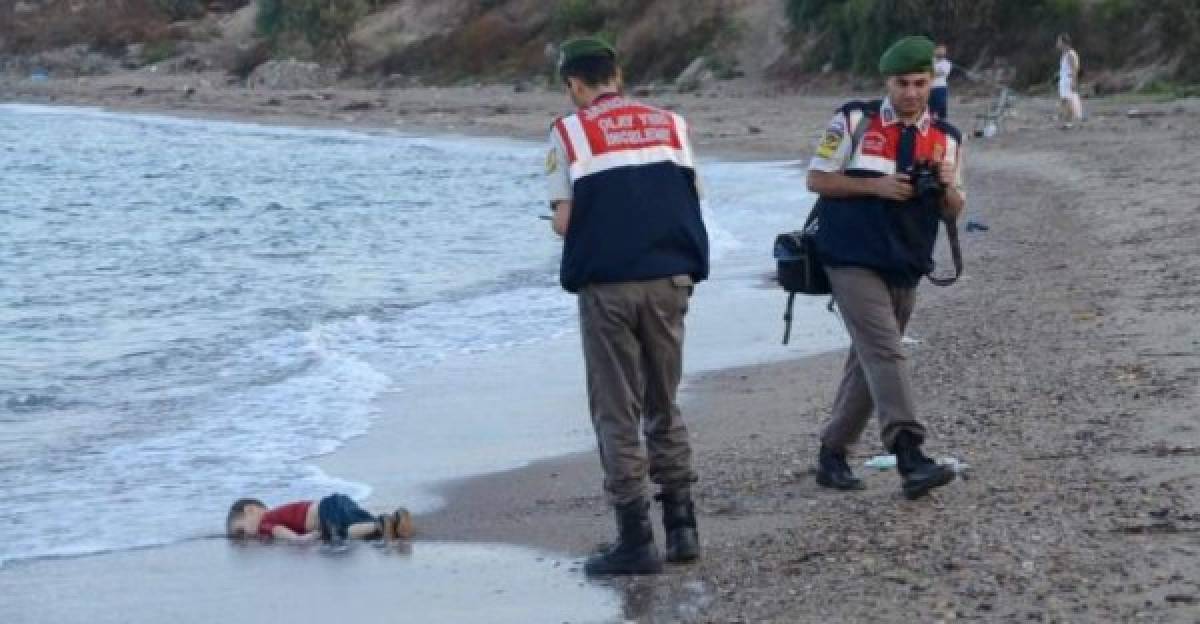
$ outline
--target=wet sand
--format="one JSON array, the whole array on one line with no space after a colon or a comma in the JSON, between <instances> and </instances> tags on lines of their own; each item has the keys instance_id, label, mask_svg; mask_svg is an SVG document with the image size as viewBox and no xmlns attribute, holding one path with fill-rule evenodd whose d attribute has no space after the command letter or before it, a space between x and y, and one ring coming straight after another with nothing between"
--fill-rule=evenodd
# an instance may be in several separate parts
<instances>
[{"instance_id":1,"label":"wet sand","mask_svg":"<svg viewBox=\"0 0 1200 624\"><path fill-rule=\"evenodd\" d=\"M1046 121L971 147L971 211L992 226L990 233L966 235L968 277L953 289L922 288L911 346L920 410L932 432L929 450L970 462L972 475L917 503L900 499L895 473L859 470L868 480L867 492L843 495L818 489L810 468L842 358L837 354L729 371L693 379L687 410L696 442L705 560L659 579L623 581L626 617L643 621L890 621L896 613L912 614L916 621L1195 622L1200 615L1200 521L1195 458L1200 452L1197 412L1200 334L1195 321L1200 299L1196 246L1200 233L1200 184L1194 176L1200 109L1195 101L1148 107L1164 114L1130 119L1127 101L1104 102L1082 128L1062 131ZM581 553L612 528L600 497L585 488L599 486L596 459L587 453L453 486L447 496L458 503L429 521L452 533L517 540ZM858 461L880 451L873 425L858 450ZM710 597L699 612L689 610L695 592Z\"/></svg>"},{"instance_id":2,"label":"wet sand","mask_svg":"<svg viewBox=\"0 0 1200 624\"><path fill-rule=\"evenodd\" d=\"M586 584L567 571L562 562L533 551L504 545L468 546L425 541L402 547L358 542L348 552L336 553L315 545L267 547L255 544L238 547L206 540L149 550L122 552L63 561L44 561L20 565L20 573L0 573L0 620L11 624L77 622L122 624L164 622L300 622L413 621L452 624L469 620L521 624L531 621L581 622L610 622L620 605L616 594L603 586Z\"/></svg>"},{"instance_id":3,"label":"wet sand","mask_svg":"<svg viewBox=\"0 0 1200 624\"><path fill-rule=\"evenodd\" d=\"M641 621L889 621L901 612L921 621L1105 621L1194 622L1200 615L1200 502L1195 491L1200 438L1196 423L1200 290L1200 183L1196 181L1200 103L1113 100L1092 103L1092 119L1074 130L1059 130L1051 119L1054 102L1023 99L1005 134L968 146L970 210L993 227L989 233L965 235L968 277L950 290L923 285L911 334L914 374L921 413L931 430L930 451L970 462L974 475L916 503L900 499L894 473L867 473L867 492L839 495L816 488L810 468L842 358L838 353L691 377L686 406L702 480L697 489L706 558L661 577L613 582L620 617ZM611 535L611 521L600 496L598 460L586 452L445 486L443 510L419 517L423 539L527 545L551 551L567 579L579 580L570 563ZM128 579L124 586L160 588L145 604L195 606L219 586L208 573L192 587L155 585L147 579L230 569L231 546L202 543L81 559L6 566L0 573L0 594L64 590L50 596L65 621L80 621L104 603L88 592L93 576ZM832 99L729 93L718 97L672 96L710 153L803 157L834 103ZM389 92L375 122L397 115L392 107L425 101L427 110L403 116L404 126L536 138L562 103L556 94L512 94L496 89ZM402 427L388 427L386 413L360 446L358 469L386 475L388 436L408 435ZM139 109L145 99L120 94L88 99L92 86L9 96ZM343 119L306 99L294 110L260 117L265 120L371 124L373 118ZM358 554L347 559L369 584L380 583L380 568ZM583 419L580 394L564 393L552 406ZM305 576L296 587L318 587L328 569L289 565ZM210 113L259 116L228 102L259 97L238 93ZM858 460L879 452L874 425L858 450ZM332 472L353 462L335 454L322 464ZM277 613L278 604L262 597L252 613ZM1123 114L1133 106L1155 114L1137 119ZM286 611L316 614L296 601ZM268 550L264 562L288 556ZM172 109L166 95L154 106ZM392 584L401 601L406 585ZM184 103L184 113L205 108Z\"/></svg>"}]
</instances>

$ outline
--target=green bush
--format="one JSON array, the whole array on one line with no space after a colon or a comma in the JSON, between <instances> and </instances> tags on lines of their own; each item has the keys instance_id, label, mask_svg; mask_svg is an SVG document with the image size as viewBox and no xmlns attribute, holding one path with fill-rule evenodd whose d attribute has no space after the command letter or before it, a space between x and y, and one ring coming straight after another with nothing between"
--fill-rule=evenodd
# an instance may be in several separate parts
<instances>
[{"instance_id":1,"label":"green bush","mask_svg":"<svg viewBox=\"0 0 1200 624\"><path fill-rule=\"evenodd\" d=\"M1181 57L1178 79L1200 79L1200 14L1200 2L1193 0L930 0L787 0L787 14L793 31L810 43L812 51L806 60L809 70L831 63L835 69L873 74L878 57L894 39L907 34L924 34L950 44L952 57L961 64L989 63L1000 56L1016 69L1018 84L1047 82L1057 69L1057 55L1053 47L1058 32L1070 32L1081 55L1085 74L1099 67L1119 69L1128 65Z\"/></svg>"},{"instance_id":2,"label":"green bush","mask_svg":"<svg viewBox=\"0 0 1200 624\"><path fill-rule=\"evenodd\" d=\"M356 23L365 16L373 5L366 0L259 0L259 11L257 19L257 27L260 33L274 44L287 37L300 37L317 51L338 53L348 63L353 64L353 51L349 37Z\"/></svg>"},{"instance_id":3,"label":"green bush","mask_svg":"<svg viewBox=\"0 0 1200 624\"><path fill-rule=\"evenodd\" d=\"M590 34L602 30L609 17L608 12L598 5L595 0L558 0L553 17L553 28L561 36L576 34Z\"/></svg>"},{"instance_id":4,"label":"green bush","mask_svg":"<svg viewBox=\"0 0 1200 624\"><path fill-rule=\"evenodd\" d=\"M935 15L927 10L928 3L916 3L897 0L788 0L788 17L794 29L800 32L819 36L818 53L809 60L814 68L831 62L836 69L871 72L879 55L891 42L903 34L928 33L931 25L927 23Z\"/></svg>"},{"instance_id":5,"label":"green bush","mask_svg":"<svg viewBox=\"0 0 1200 624\"><path fill-rule=\"evenodd\" d=\"M206 11L206 3L202 0L154 0L155 6L171 20L180 20L196 18L204 15Z\"/></svg>"}]
</instances>

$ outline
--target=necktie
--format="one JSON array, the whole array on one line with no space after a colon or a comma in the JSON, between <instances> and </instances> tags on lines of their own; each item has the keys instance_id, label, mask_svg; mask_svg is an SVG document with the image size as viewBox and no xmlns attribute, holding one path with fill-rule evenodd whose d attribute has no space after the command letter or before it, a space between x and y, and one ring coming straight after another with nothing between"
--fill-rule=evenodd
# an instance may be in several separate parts
<instances>
[{"instance_id":1,"label":"necktie","mask_svg":"<svg viewBox=\"0 0 1200 624\"><path fill-rule=\"evenodd\" d=\"M915 159L917 127L912 126L905 126L902 131L898 148L897 157L897 173L907 173L912 169Z\"/></svg>"}]
</instances>

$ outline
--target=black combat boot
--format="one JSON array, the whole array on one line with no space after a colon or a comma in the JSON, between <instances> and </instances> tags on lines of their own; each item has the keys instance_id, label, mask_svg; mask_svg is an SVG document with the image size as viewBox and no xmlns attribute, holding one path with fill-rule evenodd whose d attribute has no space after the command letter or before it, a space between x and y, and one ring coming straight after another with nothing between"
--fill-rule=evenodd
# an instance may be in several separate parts
<instances>
[{"instance_id":1,"label":"black combat boot","mask_svg":"<svg viewBox=\"0 0 1200 624\"><path fill-rule=\"evenodd\" d=\"M694 561L699 558L700 548L694 506L689 490L664 491L655 497L662 503L662 515L666 541L666 561L673 563L685 563Z\"/></svg>"},{"instance_id":2,"label":"black combat boot","mask_svg":"<svg viewBox=\"0 0 1200 624\"><path fill-rule=\"evenodd\" d=\"M845 491L865 489L865 484L855 476L847 462L845 453L832 450L822 444L819 451L816 474L816 480L819 486Z\"/></svg>"},{"instance_id":3,"label":"black combat boot","mask_svg":"<svg viewBox=\"0 0 1200 624\"><path fill-rule=\"evenodd\" d=\"M615 513L619 532L616 544L604 551L589 557L584 566L584 570L587 575L657 574L662 571L663 563L654 541L652 526L649 517L649 503L643 498L639 498L634 501L615 507Z\"/></svg>"},{"instance_id":4,"label":"black combat boot","mask_svg":"<svg viewBox=\"0 0 1200 624\"><path fill-rule=\"evenodd\" d=\"M906 430L898 434L891 448L897 459L897 468L903 479L902 490L905 497L911 500L919 498L933 489L947 484L954 480L956 474L950 467L940 465L923 453L920 448L921 441L919 437Z\"/></svg>"}]
</instances>

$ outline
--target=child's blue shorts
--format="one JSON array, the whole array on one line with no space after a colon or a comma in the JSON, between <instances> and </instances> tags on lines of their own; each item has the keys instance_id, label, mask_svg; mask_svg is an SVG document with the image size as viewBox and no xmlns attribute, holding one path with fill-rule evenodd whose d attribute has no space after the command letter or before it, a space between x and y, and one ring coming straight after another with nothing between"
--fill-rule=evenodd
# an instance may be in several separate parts
<instances>
[{"instance_id":1,"label":"child's blue shorts","mask_svg":"<svg viewBox=\"0 0 1200 624\"><path fill-rule=\"evenodd\" d=\"M358 523L376 522L376 518L364 510L347 495L336 493L320 500L318 504L318 515L321 538L327 540L335 535L344 540L347 536L347 529L350 525Z\"/></svg>"}]
</instances>

